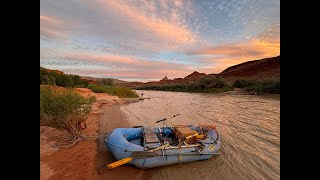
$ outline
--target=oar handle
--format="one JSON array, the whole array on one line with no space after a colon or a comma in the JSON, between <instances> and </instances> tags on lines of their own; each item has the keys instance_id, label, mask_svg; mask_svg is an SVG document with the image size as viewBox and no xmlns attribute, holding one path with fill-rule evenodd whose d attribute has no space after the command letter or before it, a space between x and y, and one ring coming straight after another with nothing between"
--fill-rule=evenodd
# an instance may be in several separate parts
<instances>
[{"instance_id":1,"label":"oar handle","mask_svg":"<svg viewBox=\"0 0 320 180\"><path fill-rule=\"evenodd\" d=\"M125 158L115 162L108 164L107 167L108 169L112 169L127 163L132 161L134 159L130 157L126 158Z\"/></svg>"},{"instance_id":2,"label":"oar handle","mask_svg":"<svg viewBox=\"0 0 320 180\"><path fill-rule=\"evenodd\" d=\"M146 126L149 126L151 125L154 124L167 120L178 116L179 115L181 114L176 114L170 117L164 118L155 122L156 123L151 123Z\"/></svg>"},{"instance_id":3,"label":"oar handle","mask_svg":"<svg viewBox=\"0 0 320 180\"><path fill-rule=\"evenodd\" d=\"M156 123L158 123L166 120L169 119L173 118L181 114L176 114L170 117L166 118L156 121Z\"/></svg>"},{"instance_id":4,"label":"oar handle","mask_svg":"<svg viewBox=\"0 0 320 180\"><path fill-rule=\"evenodd\" d=\"M166 120L166 118L162 119L155 122L158 123Z\"/></svg>"},{"instance_id":5,"label":"oar handle","mask_svg":"<svg viewBox=\"0 0 320 180\"><path fill-rule=\"evenodd\" d=\"M189 139L198 135L201 135L202 133L203 132L198 132L194 134L189 136L185 137L185 140Z\"/></svg>"}]
</instances>

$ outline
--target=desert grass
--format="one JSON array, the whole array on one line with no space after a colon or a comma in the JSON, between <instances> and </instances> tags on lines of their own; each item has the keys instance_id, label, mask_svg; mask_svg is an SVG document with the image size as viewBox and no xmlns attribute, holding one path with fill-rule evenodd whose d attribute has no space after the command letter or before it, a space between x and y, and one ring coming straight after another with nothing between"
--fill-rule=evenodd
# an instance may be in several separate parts
<instances>
[{"instance_id":1,"label":"desert grass","mask_svg":"<svg viewBox=\"0 0 320 180\"><path fill-rule=\"evenodd\" d=\"M86 87L92 90L93 92L98 93L108 93L108 94L117 96L121 98L136 98L140 96L134 91L129 88L120 86L110 86L102 85L90 84Z\"/></svg>"},{"instance_id":2,"label":"desert grass","mask_svg":"<svg viewBox=\"0 0 320 180\"><path fill-rule=\"evenodd\" d=\"M82 131L80 123L85 121L89 114L92 108L92 104L95 100L95 97L89 97L87 98L82 96L71 89L67 89L64 91L57 91L54 87L48 86L40 87L40 124L45 125L59 129L67 131L69 135L60 137L55 137L55 141L59 143L59 146L72 145L79 141L83 139Z\"/></svg>"}]
</instances>

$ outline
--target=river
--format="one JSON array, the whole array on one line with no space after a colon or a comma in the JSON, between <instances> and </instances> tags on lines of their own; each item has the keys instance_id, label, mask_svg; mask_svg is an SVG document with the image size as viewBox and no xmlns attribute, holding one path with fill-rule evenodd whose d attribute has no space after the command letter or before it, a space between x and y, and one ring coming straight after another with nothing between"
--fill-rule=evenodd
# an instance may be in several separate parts
<instances>
[{"instance_id":1,"label":"river","mask_svg":"<svg viewBox=\"0 0 320 180\"><path fill-rule=\"evenodd\" d=\"M187 163L183 163L175 165L134 172L138 179L152 179L156 180L171 179L181 179L188 180L200 178L201 180L210 179L224 180L243 179L280 179L280 100L279 96L264 96L242 95L193 93L154 91L144 91L143 98L151 98L137 102L122 105L118 107L122 114L121 116L129 122L128 126L145 125L178 113L181 115L166 121L168 125L183 124L210 124L214 123L220 133L222 145L220 150L221 154L215 156L210 160Z\"/></svg>"}]
</instances>

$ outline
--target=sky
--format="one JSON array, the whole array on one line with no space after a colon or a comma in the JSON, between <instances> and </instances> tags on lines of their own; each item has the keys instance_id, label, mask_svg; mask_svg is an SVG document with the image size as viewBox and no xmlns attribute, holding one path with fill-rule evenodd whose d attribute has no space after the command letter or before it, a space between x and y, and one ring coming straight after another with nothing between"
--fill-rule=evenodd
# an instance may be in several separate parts
<instances>
[{"instance_id":1,"label":"sky","mask_svg":"<svg viewBox=\"0 0 320 180\"><path fill-rule=\"evenodd\" d=\"M280 0L40 0L40 65L45 68L61 70L66 73L102 78L116 78L121 80L145 82L162 79L165 75L170 79L186 76L194 71L210 74L219 73L228 67L247 61L280 55Z\"/></svg>"}]
</instances>

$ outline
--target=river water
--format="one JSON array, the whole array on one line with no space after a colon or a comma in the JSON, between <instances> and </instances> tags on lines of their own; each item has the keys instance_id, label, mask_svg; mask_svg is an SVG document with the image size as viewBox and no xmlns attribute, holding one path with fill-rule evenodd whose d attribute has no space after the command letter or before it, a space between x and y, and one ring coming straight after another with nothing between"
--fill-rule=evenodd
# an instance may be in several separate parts
<instances>
[{"instance_id":1,"label":"river water","mask_svg":"<svg viewBox=\"0 0 320 180\"><path fill-rule=\"evenodd\" d=\"M218 180L227 179L280 179L280 100L279 96L263 96L241 95L189 93L175 92L151 91L144 91L143 97L150 98L138 102L122 105L120 107L121 112L125 114L131 126L148 124L169 116L179 113L178 117L167 120L167 125L184 124L210 124L214 123L220 133L222 145L220 150L221 154L214 157L210 160L179 164L166 167L162 167L149 170L139 170L142 171L147 171L147 179L161 180L166 179L182 179L186 180L191 179L216 179Z\"/></svg>"}]
</instances>

